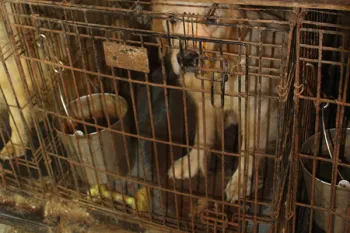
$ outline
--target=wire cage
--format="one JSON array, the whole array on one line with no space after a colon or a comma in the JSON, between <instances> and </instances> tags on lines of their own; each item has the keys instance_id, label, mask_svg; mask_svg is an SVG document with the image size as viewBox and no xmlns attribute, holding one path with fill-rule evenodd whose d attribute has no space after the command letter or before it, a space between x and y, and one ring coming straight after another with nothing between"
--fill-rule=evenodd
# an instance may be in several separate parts
<instances>
[{"instance_id":1,"label":"wire cage","mask_svg":"<svg viewBox=\"0 0 350 233\"><path fill-rule=\"evenodd\" d=\"M290 220L315 207L312 197L310 206L297 190L308 185L302 182L299 157L315 158L300 151L303 143L312 135L320 132L320 110L323 102L336 106L337 115L326 119L338 119L330 126L337 129L334 137L338 138L344 125L343 118L347 101L347 30L345 12L307 10L277 7L241 6L225 4L163 1L95 1L91 0L71 1L8 0L0 2L3 21L1 59L7 82L1 82L2 95L10 116L2 118L3 131L2 168L3 204L17 202L6 196L17 192L24 196L21 203L33 212L44 209L43 216L53 218L50 224L73 221L91 222L91 213L113 216L166 229L196 232L293 232L304 223ZM322 94L321 87L326 86L326 75L336 73L342 78L331 85L336 92ZM335 190L335 179L340 149L335 145L331 159L321 159L333 163L332 189ZM341 217L349 219L348 213L342 212ZM314 228L311 221L308 228L310 233ZM313 210L307 218L313 219ZM71 212L62 210L62 205Z\"/></svg>"},{"instance_id":2,"label":"wire cage","mask_svg":"<svg viewBox=\"0 0 350 233\"><path fill-rule=\"evenodd\" d=\"M293 165L294 180L290 183L293 197L290 205L295 207L288 213L293 214L294 223L290 225L290 232L349 232L349 187L347 183L349 164L346 146L347 146L348 110L348 87L349 69L348 50L349 46L348 35L349 31L348 24L349 16L348 12L336 11L309 10L304 12L303 20L298 23L296 35L296 54L295 99L294 144L295 148Z\"/></svg>"}]
</instances>

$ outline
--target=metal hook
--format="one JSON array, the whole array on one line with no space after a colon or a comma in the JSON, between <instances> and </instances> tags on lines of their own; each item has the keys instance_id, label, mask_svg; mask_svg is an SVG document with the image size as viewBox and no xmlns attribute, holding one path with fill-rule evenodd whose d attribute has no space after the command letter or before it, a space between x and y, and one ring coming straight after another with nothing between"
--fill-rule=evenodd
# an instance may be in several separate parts
<instances>
[{"instance_id":1,"label":"metal hook","mask_svg":"<svg viewBox=\"0 0 350 233\"><path fill-rule=\"evenodd\" d=\"M282 86L283 85L277 85L276 87L276 91L279 97L282 101L286 101L289 93L288 94L287 88Z\"/></svg>"},{"instance_id":2,"label":"metal hook","mask_svg":"<svg viewBox=\"0 0 350 233\"><path fill-rule=\"evenodd\" d=\"M315 66L312 64L308 62L307 64L306 62L306 66L309 67L311 67L312 76L315 78Z\"/></svg>"},{"instance_id":3,"label":"metal hook","mask_svg":"<svg viewBox=\"0 0 350 233\"><path fill-rule=\"evenodd\" d=\"M39 39L42 38L47 42L47 38L45 34L40 34L39 37ZM42 43L38 42L37 42L37 45L40 49L42 45ZM51 48L53 47L49 44L51 43L46 43L49 48Z\"/></svg>"},{"instance_id":4,"label":"metal hook","mask_svg":"<svg viewBox=\"0 0 350 233\"><path fill-rule=\"evenodd\" d=\"M39 40L41 36L43 38L46 39L46 36L43 34L40 34L39 36ZM40 49L41 45L41 44L38 40L37 42L37 45Z\"/></svg>"},{"instance_id":5,"label":"metal hook","mask_svg":"<svg viewBox=\"0 0 350 233\"><path fill-rule=\"evenodd\" d=\"M58 61L58 63L63 67L59 69L61 70L59 70L55 68L53 68L53 69L55 73L59 73L64 71L64 65L62 61Z\"/></svg>"},{"instance_id":6,"label":"metal hook","mask_svg":"<svg viewBox=\"0 0 350 233\"><path fill-rule=\"evenodd\" d=\"M71 124L73 129L75 129L73 122L70 118L70 114L69 113L68 108L64 100L61 88L60 82L58 82L58 86L60 98L62 105L66 115L69 119L70 124ZM58 70L54 68L54 71L58 74L60 79L61 79L62 72L64 71L64 68ZM79 130L75 130L74 134L81 136L85 135L84 134L83 132ZM58 61L62 66L64 65L62 61Z\"/></svg>"},{"instance_id":7,"label":"metal hook","mask_svg":"<svg viewBox=\"0 0 350 233\"><path fill-rule=\"evenodd\" d=\"M65 103L62 92L60 84L60 82L58 82L58 86L61 102L63 106L65 112L68 117L69 117L68 109ZM60 69L60 70L54 68L54 73L55 71L58 75L59 73L59 79L61 79L61 75L63 70ZM59 61L57 62L60 63L62 66L63 64L63 62Z\"/></svg>"},{"instance_id":8,"label":"metal hook","mask_svg":"<svg viewBox=\"0 0 350 233\"><path fill-rule=\"evenodd\" d=\"M221 105L218 107L215 106L215 102L214 97L215 93L214 92L215 73L213 71L211 81L211 103L214 108L219 109L223 108L224 104L225 90L225 84L228 79L228 77L227 73L223 74L221 75L226 77L222 77L221 84Z\"/></svg>"},{"instance_id":9,"label":"metal hook","mask_svg":"<svg viewBox=\"0 0 350 233\"><path fill-rule=\"evenodd\" d=\"M304 84L302 84L298 85L294 84L295 89L294 90L294 95L298 96L302 94L304 91Z\"/></svg>"},{"instance_id":10,"label":"metal hook","mask_svg":"<svg viewBox=\"0 0 350 233\"><path fill-rule=\"evenodd\" d=\"M220 61L222 65L220 72L221 76L221 79L217 80L215 80L215 72L217 71L212 72L211 79L210 78L211 86L211 103L214 108L218 109L223 107L224 106L225 86L225 85L228 80L228 61L224 58L219 58ZM221 84L221 104L219 107L215 106L215 102L214 97L215 93L214 92L214 83L216 82L220 82ZM202 65L203 59L200 57L196 57L193 62L193 65L195 68L198 63L201 69ZM210 61L217 61L218 59L216 58L206 57L208 58L203 58ZM195 69L194 73L196 78L199 79L207 81L209 80L205 79L204 79L200 77L199 78Z\"/></svg>"}]
</instances>

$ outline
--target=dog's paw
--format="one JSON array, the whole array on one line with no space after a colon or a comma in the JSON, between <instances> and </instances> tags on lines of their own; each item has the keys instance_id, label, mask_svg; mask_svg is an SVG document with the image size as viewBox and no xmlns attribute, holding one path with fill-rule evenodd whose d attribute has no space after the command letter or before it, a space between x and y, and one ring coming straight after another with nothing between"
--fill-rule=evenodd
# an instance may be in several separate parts
<instances>
[{"instance_id":1,"label":"dog's paw","mask_svg":"<svg viewBox=\"0 0 350 233\"><path fill-rule=\"evenodd\" d=\"M224 125L225 129L235 124L237 124L237 120L235 115L234 115L233 111L226 111L225 114L225 123Z\"/></svg>"},{"instance_id":2,"label":"dog's paw","mask_svg":"<svg viewBox=\"0 0 350 233\"><path fill-rule=\"evenodd\" d=\"M240 186L241 192L239 196L238 189L238 179L234 179L233 176L227 185L225 191L228 202L229 200L232 204L233 203L239 199L239 197L242 197L244 192L244 184L242 181ZM247 187L246 196L248 196L252 193L256 191L256 187L258 191L263 188L264 184L264 181L261 176L260 178L259 176L257 185L256 186L254 181L252 185L252 182L250 178L248 182L247 183Z\"/></svg>"},{"instance_id":3,"label":"dog's paw","mask_svg":"<svg viewBox=\"0 0 350 233\"><path fill-rule=\"evenodd\" d=\"M0 153L0 158L4 160L11 159L15 157L20 157L25 155L26 149L20 146L14 145L13 143L9 142L2 148L2 149Z\"/></svg>"},{"instance_id":4,"label":"dog's paw","mask_svg":"<svg viewBox=\"0 0 350 233\"><path fill-rule=\"evenodd\" d=\"M227 201L229 201L232 203L233 203L238 200L238 199L244 195L244 183L242 178L240 183L239 180L237 176L233 176L227 185L225 189L226 197ZM249 196L251 193L251 177L249 177L249 178L246 185L246 196Z\"/></svg>"},{"instance_id":5,"label":"dog's paw","mask_svg":"<svg viewBox=\"0 0 350 233\"><path fill-rule=\"evenodd\" d=\"M191 173L190 175L188 160L189 162L188 156L185 156L175 161L174 165L168 170L168 177L171 179L185 179L193 177L196 175L197 175L199 169L199 165L198 161L194 160L191 160L190 164L191 166Z\"/></svg>"}]
</instances>

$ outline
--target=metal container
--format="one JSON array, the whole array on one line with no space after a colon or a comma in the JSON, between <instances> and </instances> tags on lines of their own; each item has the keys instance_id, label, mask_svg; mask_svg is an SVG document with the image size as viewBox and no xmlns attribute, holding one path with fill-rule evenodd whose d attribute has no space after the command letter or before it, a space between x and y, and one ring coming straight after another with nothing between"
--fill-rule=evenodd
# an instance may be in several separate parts
<instances>
[{"instance_id":1,"label":"metal container","mask_svg":"<svg viewBox=\"0 0 350 233\"><path fill-rule=\"evenodd\" d=\"M319 178L331 180L331 177L327 177L332 169L332 163L321 162L320 166L319 173L316 173L316 179L315 184L314 197L311 196L312 188L312 170L307 169L306 160L304 159L300 159L303 170L303 174L306 185L307 192L309 200L314 200L314 206L317 207L330 208L331 184ZM336 213L347 216L350 205L350 190L339 186L336 186L336 194L334 206ZM309 138L302 146L301 153L312 155L314 148L319 149L317 155L326 158L330 158L328 150L324 139L322 141L322 147L320 147L320 140L317 140L316 147L314 144L314 140L317 135L319 138L323 137L320 133ZM313 218L317 225L324 230L328 230L328 219L329 215L327 211L323 210L317 210L313 209ZM332 221L333 225L332 230L333 233L345 233L346 220L338 215L334 215ZM350 129L346 129L345 150L345 157L350 158ZM349 168L343 168L341 171L344 176L344 178L349 179ZM336 133L336 129L327 130L330 137L335 138Z\"/></svg>"},{"instance_id":2,"label":"metal container","mask_svg":"<svg viewBox=\"0 0 350 233\"><path fill-rule=\"evenodd\" d=\"M66 130L71 126L69 122L61 119L56 118L54 122L54 127L69 157L80 164L74 166L80 179L90 185L97 184L108 184L113 185L114 178L104 172L107 171L121 175L125 175L128 171L126 149L130 154L130 139L125 136L126 143L124 143L124 139L122 134L110 131L105 124L101 124L101 120L97 120L97 124L104 128L96 131L96 127L81 124L73 126L76 130L78 127L80 131L84 132L84 135L79 135L74 133L73 127L70 127L72 131ZM71 102L68 107L71 117L94 124L96 119L106 119L108 116L110 120L110 129L122 130L120 119L123 119L124 127L124 131L129 131L129 124L127 116L128 109L126 100L113 94L99 94L99 93L81 97ZM90 130L89 132L85 131L87 126Z\"/></svg>"}]
</instances>

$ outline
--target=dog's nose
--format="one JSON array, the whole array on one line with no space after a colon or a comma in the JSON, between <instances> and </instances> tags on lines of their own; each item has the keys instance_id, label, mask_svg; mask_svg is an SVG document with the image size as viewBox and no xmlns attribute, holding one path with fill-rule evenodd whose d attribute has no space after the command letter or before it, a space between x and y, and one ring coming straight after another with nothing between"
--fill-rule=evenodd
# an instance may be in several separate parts
<instances>
[{"instance_id":1,"label":"dog's nose","mask_svg":"<svg viewBox=\"0 0 350 233\"><path fill-rule=\"evenodd\" d=\"M184 67L185 68L194 67L196 65L195 62L198 62L197 59L199 56L199 54L197 52L189 50L185 50L181 53L182 52L178 52L177 57L178 63Z\"/></svg>"}]
</instances>

